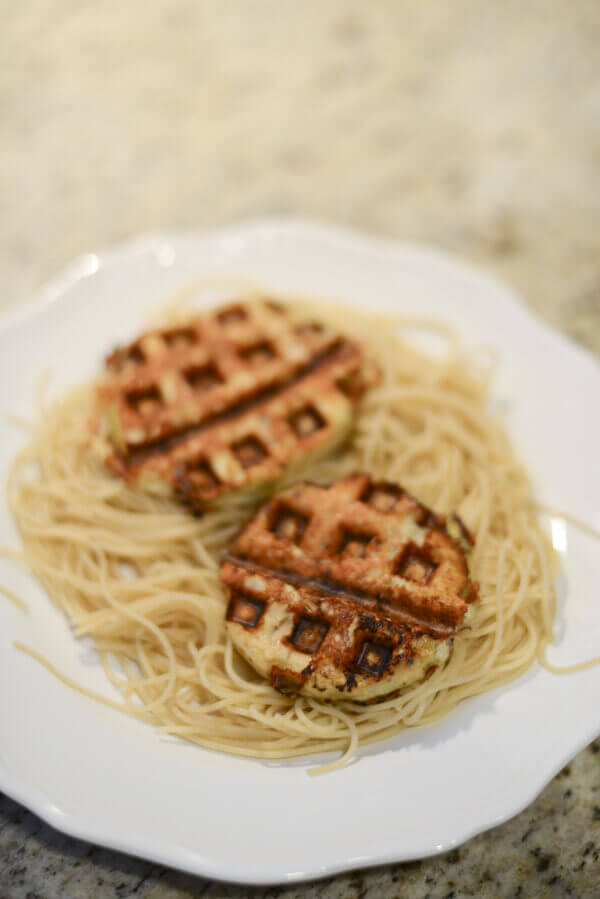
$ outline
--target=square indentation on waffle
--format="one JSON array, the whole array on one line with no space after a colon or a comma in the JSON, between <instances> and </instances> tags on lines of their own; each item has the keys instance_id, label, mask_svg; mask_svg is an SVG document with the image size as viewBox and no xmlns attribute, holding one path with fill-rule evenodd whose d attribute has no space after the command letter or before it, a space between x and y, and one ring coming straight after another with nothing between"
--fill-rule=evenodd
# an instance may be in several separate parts
<instances>
[{"instance_id":1,"label":"square indentation on waffle","mask_svg":"<svg viewBox=\"0 0 600 899\"><path fill-rule=\"evenodd\" d=\"M161 393L157 385L150 385L150 386L136 390L129 391L126 396L126 400L130 407L142 416L146 416L155 413L162 404L163 400Z\"/></svg>"},{"instance_id":2,"label":"square indentation on waffle","mask_svg":"<svg viewBox=\"0 0 600 899\"><path fill-rule=\"evenodd\" d=\"M228 608L226 617L228 621L232 621L242 625L248 628L254 628L258 623L263 613L265 606L265 602L240 594L235 594L231 599Z\"/></svg>"},{"instance_id":3,"label":"square indentation on waffle","mask_svg":"<svg viewBox=\"0 0 600 899\"><path fill-rule=\"evenodd\" d=\"M233 325L238 325L247 320L247 312L245 308L242 304L235 304L219 311L216 316L221 325L227 328Z\"/></svg>"},{"instance_id":4,"label":"square indentation on waffle","mask_svg":"<svg viewBox=\"0 0 600 899\"><path fill-rule=\"evenodd\" d=\"M184 377L188 385L195 391L206 391L222 383L223 379L215 365L211 363L207 364L191 367L184 372Z\"/></svg>"},{"instance_id":5,"label":"square indentation on waffle","mask_svg":"<svg viewBox=\"0 0 600 899\"><path fill-rule=\"evenodd\" d=\"M393 485L372 484L368 488L364 497L363 501L377 510L384 513L390 512L395 508L403 493L400 488Z\"/></svg>"},{"instance_id":6,"label":"square indentation on waffle","mask_svg":"<svg viewBox=\"0 0 600 899\"><path fill-rule=\"evenodd\" d=\"M123 362L130 362L136 365L142 364L145 360L145 356L142 350L139 346L133 345L127 351L122 361Z\"/></svg>"},{"instance_id":7,"label":"square indentation on waffle","mask_svg":"<svg viewBox=\"0 0 600 899\"><path fill-rule=\"evenodd\" d=\"M356 663L357 670L376 676L380 676L383 672L390 659L392 651L390 647L370 641L365 641L360 650Z\"/></svg>"},{"instance_id":8,"label":"square indentation on waffle","mask_svg":"<svg viewBox=\"0 0 600 899\"><path fill-rule=\"evenodd\" d=\"M206 459L201 459L185 466L181 466L176 472L176 478L181 486L182 490L200 490L204 492L213 491L219 487L220 480Z\"/></svg>"},{"instance_id":9,"label":"square indentation on waffle","mask_svg":"<svg viewBox=\"0 0 600 899\"><path fill-rule=\"evenodd\" d=\"M163 338L167 347L172 350L179 350L184 349L192 345L196 340L197 336L194 328L184 327L177 327L163 333Z\"/></svg>"},{"instance_id":10,"label":"square indentation on waffle","mask_svg":"<svg viewBox=\"0 0 600 899\"><path fill-rule=\"evenodd\" d=\"M325 427L326 423L323 417L313 405L309 404L293 413L289 418L289 422L293 430L300 439L305 438L310 436Z\"/></svg>"},{"instance_id":11,"label":"square indentation on waffle","mask_svg":"<svg viewBox=\"0 0 600 899\"><path fill-rule=\"evenodd\" d=\"M272 345L267 340L263 340L242 349L240 352L241 357L251 366L259 367L269 362L276 358L276 352Z\"/></svg>"},{"instance_id":12,"label":"square indentation on waffle","mask_svg":"<svg viewBox=\"0 0 600 899\"><path fill-rule=\"evenodd\" d=\"M369 551L369 546L374 539L374 535L357 532L347 528L343 528L341 532L338 554L347 558L358 558L362 559L366 557Z\"/></svg>"},{"instance_id":13,"label":"square indentation on waffle","mask_svg":"<svg viewBox=\"0 0 600 899\"><path fill-rule=\"evenodd\" d=\"M430 556L427 552L413 543L410 543L405 546L394 564L394 573L401 577L412 581L416 583L425 585L429 583L438 565Z\"/></svg>"},{"instance_id":14,"label":"square indentation on waffle","mask_svg":"<svg viewBox=\"0 0 600 899\"><path fill-rule=\"evenodd\" d=\"M277 510L276 515L271 530L276 537L282 540L289 540L298 545L301 541L309 522L308 516L302 514L285 505L281 505Z\"/></svg>"},{"instance_id":15,"label":"square indentation on waffle","mask_svg":"<svg viewBox=\"0 0 600 899\"><path fill-rule=\"evenodd\" d=\"M261 464L268 456L267 450L261 441L257 437L249 436L231 446L232 450L242 468L249 468L253 466Z\"/></svg>"},{"instance_id":16,"label":"square indentation on waffle","mask_svg":"<svg viewBox=\"0 0 600 899\"><path fill-rule=\"evenodd\" d=\"M309 654L313 654L318 651L329 629L329 625L327 621L314 619L306 617L302 617L295 625L292 633L289 639L293 647L298 651Z\"/></svg>"},{"instance_id":17,"label":"square indentation on waffle","mask_svg":"<svg viewBox=\"0 0 600 899\"><path fill-rule=\"evenodd\" d=\"M312 321L310 322L302 323L295 328L295 335L305 338L308 337L314 337L323 332L324 326L318 322Z\"/></svg>"}]
</instances>

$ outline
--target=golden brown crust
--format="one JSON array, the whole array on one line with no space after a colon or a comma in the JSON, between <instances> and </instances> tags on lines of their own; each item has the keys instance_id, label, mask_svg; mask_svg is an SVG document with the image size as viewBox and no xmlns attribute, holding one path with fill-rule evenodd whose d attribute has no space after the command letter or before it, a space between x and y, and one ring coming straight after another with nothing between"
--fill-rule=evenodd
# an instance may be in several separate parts
<instances>
[{"instance_id":1,"label":"golden brown crust","mask_svg":"<svg viewBox=\"0 0 600 899\"><path fill-rule=\"evenodd\" d=\"M112 470L129 481L159 492L176 492L194 506L202 507L230 491L276 480L288 466L334 447L350 431L356 402L367 385L361 345L310 322L298 322L282 306L266 300L225 307L176 327L147 332L128 347L117 349L107 359L108 378L99 390L100 404L114 450L107 461Z\"/></svg>"},{"instance_id":2,"label":"golden brown crust","mask_svg":"<svg viewBox=\"0 0 600 899\"><path fill-rule=\"evenodd\" d=\"M445 518L436 515L396 485L373 482L367 474L348 475L329 487L299 483L268 501L244 529L222 561L221 577L230 597L226 624L233 640L245 657L278 688L285 682L285 692L304 692L329 698L349 697L364 700L398 689L446 659L451 638L465 622L470 602L477 598L477 588L470 579L466 560L459 543L448 534Z\"/></svg>"}]
</instances>

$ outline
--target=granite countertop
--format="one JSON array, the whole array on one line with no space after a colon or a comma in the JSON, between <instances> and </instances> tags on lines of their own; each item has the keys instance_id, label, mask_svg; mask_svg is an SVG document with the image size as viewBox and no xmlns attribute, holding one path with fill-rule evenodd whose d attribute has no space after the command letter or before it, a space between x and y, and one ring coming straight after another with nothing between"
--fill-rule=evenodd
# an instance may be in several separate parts
<instances>
[{"instance_id":1,"label":"granite countertop","mask_svg":"<svg viewBox=\"0 0 600 899\"><path fill-rule=\"evenodd\" d=\"M503 3L460 0L451 4L341 0L196 2L185 0L84 4L70 0L31 0L26 4L5 5L0 40L0 246L1 308L20 301L75 256L147 230L201 229L264 213L297 213L345 223L377 234L431 243L478 262L514 286L543 318L598 353L600 348L600 5L582 0L507 0ZM524 813L440 858L345 875L306 886L259 890L218 885L66 838L5 797L0 802L0 896L7 899L242 897L326 897L599 896L600 892L600 741L575 758Z\"/></svg>"}]
</instances>

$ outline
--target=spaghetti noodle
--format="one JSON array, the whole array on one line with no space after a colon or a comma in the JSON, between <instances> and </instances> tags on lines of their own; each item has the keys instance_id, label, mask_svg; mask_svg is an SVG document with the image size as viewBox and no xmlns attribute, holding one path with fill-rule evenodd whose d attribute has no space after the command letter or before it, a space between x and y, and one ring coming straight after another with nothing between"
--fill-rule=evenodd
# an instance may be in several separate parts
<instances>
[{"instance_id":1,"label":"spaghetti noodle","mask_svg":"<svg viewBox=\"0 0 600 899\"><path fill-rule=\"evenodd\" d=\"M259 759L280 759L338 749L343 755L319 771L342 765L361 745L390 736L403 727L429 723L447 714L459 701L515 679L532 664L550 636L556 606L552 586L555 557L537 521L527 474L516 459L502 425L486 411L492 370L465 354L454 337L441 328L448 341L446 353L432 358L400 339L402 328L415 322L368 317L345 308L320 306L311 313L364 340L382 370L382 382L363 399L350 443L334 457L313 465L305 476L324 483L352 470L370 471L375 477L397 482L441 514L456 511L476 536L470 571L481 587L471 626L456 636L450 658L426 680L367 706L344 700L330 705L308 697L284 697L257 676L234 651L223 626L225 602L218 575L218 557L254 507L250 499L236 498L217 511L195 519L173 500L143 493L117 479L104 467L105 444L89 425L94 411L95 383L79 387L50 409L34 428L31 441L15 462L8 494L23 540L23 558L70 620L77 636L92 636L108 677L122 691L123 703L108 702L153 723L161 729L211 749Z\"/></svg>"}]
</instances>

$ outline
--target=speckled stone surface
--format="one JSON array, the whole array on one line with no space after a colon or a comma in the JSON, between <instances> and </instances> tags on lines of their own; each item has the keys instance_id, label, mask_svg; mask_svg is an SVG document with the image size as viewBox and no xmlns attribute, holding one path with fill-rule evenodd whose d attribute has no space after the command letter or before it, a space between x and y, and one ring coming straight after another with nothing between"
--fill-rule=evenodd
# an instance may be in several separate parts
<instances>
[{"instance_id":1,"label":"speckled stone surface","mask_svg":"<svg viewBox=\"0 0 600 899\"><path fill-rule=\"evenodd\" d=\"M513 285L548 322L600 353L600 3L575 0L455 0L451 3L335 0L229 0L225 4L205 0L84 3L74 0L30 0L23 4L3 4L0 47L0 307L19 302L76 255L152 229L200 229L263 213L299 213L344 223L379 234L431 243L483 264ZM0 899L244 897L530 897L600 897L600 746L598 742L579 755L526 811L510 822L437 859L367 871L300 887L258 890L212 884L63 837L6 798L0 804Z\"/></svg>"}]
</instances>

